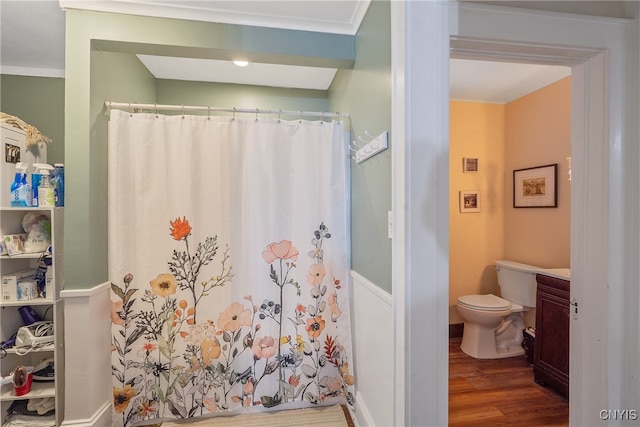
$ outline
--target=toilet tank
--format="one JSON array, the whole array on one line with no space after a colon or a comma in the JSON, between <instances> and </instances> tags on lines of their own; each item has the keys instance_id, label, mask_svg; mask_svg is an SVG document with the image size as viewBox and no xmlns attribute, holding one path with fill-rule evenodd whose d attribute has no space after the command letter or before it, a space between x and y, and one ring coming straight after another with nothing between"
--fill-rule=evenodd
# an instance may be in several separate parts
<instances>
[{"instance_id":1,"label":"toilet tank","mask_svg":"<svg viewBox=\"0 0 640 427\"><path fill-rule=\"evenodd\" d=\"M520 263L511 261L501 260L495 262L499 287L501 297L512 302L528 307L536 307L536 290L537 286L536 279L536 274L540 267Z\"/></svg>"}]
</instances>

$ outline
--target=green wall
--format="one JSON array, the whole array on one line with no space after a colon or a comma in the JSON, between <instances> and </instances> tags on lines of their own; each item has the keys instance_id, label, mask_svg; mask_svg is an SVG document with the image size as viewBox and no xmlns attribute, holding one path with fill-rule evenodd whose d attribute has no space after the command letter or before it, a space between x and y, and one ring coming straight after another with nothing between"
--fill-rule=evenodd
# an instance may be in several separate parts
<instances>
[{"instance_id":1,"label":"green wall","mask_svg":"<svg viewBox=\"0 0 640 427\"><path fill-rule=\"evenodd\" d=\"M385 131L391 132L391 56L390 1L373 1L370 6L357 34L356 41L356 62L352 70L339 70L330 89L330 110L350 112L352 128L352 139L359 143L358 136L368 141L364 131L376 136ZM389 149L359 164L352 160L351 171L351 188L352 268L357 272L385 290L391 293L391 241L388 237L388 219L387 212L391 210L391 148L394 142L389 139Z\"/></svg>"},{"instance_id":2,"label":"green wall","mask_svg":"<svg viewBox=\"0 0 640 427\"><path fill-rule=\"evenodd\" d=\"M107 183L106 134L104 101L129 102L167 102L183 89L188 88L196 101L198 86L182 83L169 84L162 81L157 82L157 87L151 88L150 79L138 70L132 73L121 67L122 62L133 68L133 53L182 56L196 58L229 59L235 52L241 52L250 60L297 65L309 65L350 68L355 60L355 37L342 35L238 26L179 20L104 13L67 9L66 14L66 79L65 96L66 166L68 171L65 213L65 289L87 289L107 281ZM324 95L307 93L296 97L325 105ZM176 104L186 104L186 95ZM283 91L281 97L295 92ZM109 53L119 54L110 57Z\"/></svg>"},{"instance_id":3,"label":"green wall","mask_svg":"<svg viewBox=\"0 0 640 427\"><path fill-rule=\"evenodd\" d=\"M47 146L47 160L49 164L64 162L64 92L65 82L63 78L33 77L2 74L0 78L0 111L17 117L29 124L36 127L40 132L51 139L52 143Z\"/></svg>"},{"instance_id":4,"label":"green wall","mask_svg":"<svg viewBox=\"0 0 640 427\"><path fill-rule=\"evenodd\" d=\"M157 83L157 102L161 104L207 106L229 108L254 108L279 110L286 110L329 111L328 106L327 91L315 90L291 89L259 86L182 81L159 79Z\"/></svg>"},{"instance_id":5,"label":"green wall","mask_svg":"<svg viewBox=\"0 0 640 427\"><path fill-rule=\"evenodd\" d=\"M88 288L107 280L107 112L103 102L108 100L172 104L210 105L227 107L349 112L352 138L365 137L365 130L374 135L391 130L390 7L389 1L374 0L371 5L356 37L339 37L314 33L259 29L171 20L125 16L73 10L67 12L67 88L64 79L1 75L0 80L2 111L15 115L32 124L55 141L49 148L49 162L66 162L67 180L65 289ZM178 54L196 57L226 57L239 46L271 61L307 65L341 66L329 91L307 90L155 79L137 59L133 53ZM359 165L351 162L352 268L387 291L391 292L391 243L387 236L387 211L391 209L391 158L389 149ZM212 40L206 43L196 39L203 32L221 32L226 40ZM334 54L325 52L328 47L337 43L343 47ZM229 34L240 35L242 40L228 41ZM286 41L292 48L272 47ZM251 41L251 37L261 39L259 43ZM65 91L67 112L65 116Z\"/></svg>"}]
</instances>

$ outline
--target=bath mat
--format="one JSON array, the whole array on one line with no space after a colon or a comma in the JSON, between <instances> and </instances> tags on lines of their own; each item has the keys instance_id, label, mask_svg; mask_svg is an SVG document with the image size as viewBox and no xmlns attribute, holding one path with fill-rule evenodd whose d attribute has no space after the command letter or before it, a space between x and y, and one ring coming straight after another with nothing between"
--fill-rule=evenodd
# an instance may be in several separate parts
<instances>
[{"instance_id":1,"label":"bath mat","mask_svg":"<svg viewBox=\"0 0 640 427\"><path fill-rule=\"evenodd\" d=\"M231 427L246 426L275 427L351 427L355 426L347 407L343 405L334 405L325 407L288 410L264 413L242 414L231 416L212 418L206 420L184 423L186 422L166 422L161 424L161 427L183 427L187 426L200 427Z\"/></svg>"}]
</instances>

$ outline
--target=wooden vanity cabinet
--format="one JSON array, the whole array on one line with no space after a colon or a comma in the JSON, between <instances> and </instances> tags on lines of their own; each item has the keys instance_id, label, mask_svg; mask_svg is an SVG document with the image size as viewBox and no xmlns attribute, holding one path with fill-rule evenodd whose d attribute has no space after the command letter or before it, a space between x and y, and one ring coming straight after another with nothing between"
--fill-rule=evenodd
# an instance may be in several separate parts
<instances>
[{"instance_id":1,"label":"wooden vanity cabinet","mask_svg":"<svg viewBox=\"0 0 640 427\"><path fill-rule=\"evenodd\" d=\"M536 334L534 350L534 380L540 384L554 389L563 395L568 397L569 391L569 332L570 308L570 281L537 273L536 320Z\"/></svg>"}]
</instances>

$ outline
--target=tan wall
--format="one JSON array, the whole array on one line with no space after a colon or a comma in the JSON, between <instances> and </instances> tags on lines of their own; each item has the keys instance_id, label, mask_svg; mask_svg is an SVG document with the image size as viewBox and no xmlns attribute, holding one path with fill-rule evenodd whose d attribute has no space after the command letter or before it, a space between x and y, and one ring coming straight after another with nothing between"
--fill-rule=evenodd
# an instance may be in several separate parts
<instances>
[{"instance_id":1,"label":"tan wall","mask_svg":"<svg viewBox=\"0 0 640 427\"><path fill-rule=\"evenodd\" d=\"M570 78L566 78L505 105L454 101L450 103L450 273L449 285L450 323L462 323L455 306L460 295L498 292L494 261L502 258L547 268L569 267L570 253L570 187L566 157L570 156L571 113L570 108ZM513 170L551 164L558 163L558 208L513 208ZM480 190L480 213L459 213L459 190ZM478 157L480 171L473 173L462 173L462 157ZM534 325L535 309L525 314L526 325Z\"/></svg>"},{"instance_id":2,"label":"tan wall","mask_svg":"<svg viewBox=\"0 0 640 427\"><path fill-rule=\"evenodd\" d=\"M507 202L505 213L505 258L516 261L547 268L569 268L570 258L570 187L566 157L570 156L571 122L571 81L568 77L506 105L506 121L505 136L506 140L505 161L506 176L505 195ZM513 208L513 170L551 164L558 163L558 208Z\"/></svg>"},{"instance_id":3,"label":"tan wall","mask_svg":"<svg viewBox=\"0 0 640 427\"><path fill-rule=\"evenodd\" d=\"M451 323L460 323L455 305L458 297L466 294L497 293L497 281L494 267L494 261L501 258L504 252L504 198L505 106L500 104L489 104L455 101L450 103L450 259L450 289ZM460 190L480 190L480 213L459 213L459 194ZM463 172L462 157L471 157L478 158L478 172Z\"/></svg>"}]
</instances>

